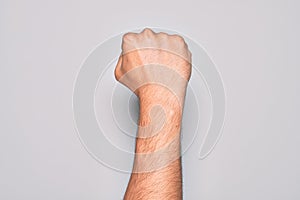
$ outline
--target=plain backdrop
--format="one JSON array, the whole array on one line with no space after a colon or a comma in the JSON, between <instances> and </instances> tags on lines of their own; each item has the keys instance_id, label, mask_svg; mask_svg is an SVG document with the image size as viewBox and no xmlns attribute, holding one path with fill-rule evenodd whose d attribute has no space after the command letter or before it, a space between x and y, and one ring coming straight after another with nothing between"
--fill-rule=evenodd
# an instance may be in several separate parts
<instances>
[{"instance_id":1,"label":"plain backdrop","mask_svg":"<svg viewBox=\"0 0 300 200\"><path fill-rule=\"evenodd\" d=\"M300 142L299 114L300 110L300 88L299 35L300 3L295 0L258 0L240 1L236 0L190 1L159 0L145 1L103 1L53 0L49 1L27 0L0 0L0 7L0 150L0 200L35 200L42 199L71 200L121 199L126 187L129 175L117 172L103 166L91 157L82 146L76 134L72 109L72 97L73 85L81 63L95 46L109 37L122 31L143 27L159 27L175 30L186 34L204 46L220 70L226 88L227 104L227 115L222 137L212 154L204 160L197 162L193 170L184 169L184 195L187 200L201 199L206 200L251 200L255 199L266 200L300 200L300 162L299 158ZM186 155L192 158L198 155Z\"/></svg>"}]
</instances>

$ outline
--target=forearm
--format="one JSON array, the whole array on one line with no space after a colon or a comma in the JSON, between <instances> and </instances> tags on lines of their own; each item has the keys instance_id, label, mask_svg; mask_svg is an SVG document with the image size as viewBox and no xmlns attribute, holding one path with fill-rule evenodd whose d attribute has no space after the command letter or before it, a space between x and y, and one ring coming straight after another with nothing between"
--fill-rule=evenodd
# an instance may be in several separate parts
<instances>
[{"instance_id":1,"label":"forearm","mask_svg":"<svg viewBox=\"0 0 300 200\"><path fill-rule=\"evenodd\" d=\"M124 200L147 199L176 199L182 199L182 179L181 170L180 147L180 131L182 111L182 100L181 100L169 91L158 90L154 89L161 86L150 86L155 88L145 90L145 94L140 94L140 111L139 128L136 141L136 150L133 172L131 176L125 196ZM163 91L163 94L157 94L156 91Z\"/></svg>"},{"instance_id":2,"label":"forearm","mask_svg":"<svg viewBox=\"0 0 300 200\"><path fill-rule=\"evenodd\" d=\"M182 200L182 186L181 167L181 163L180 159L176 159L176 160L169 164L168 166L153 172L143 173L133 173L130 179L125 195L124 200L159 200L163 199L168 200Z\"/></svg>"}]
</instances>

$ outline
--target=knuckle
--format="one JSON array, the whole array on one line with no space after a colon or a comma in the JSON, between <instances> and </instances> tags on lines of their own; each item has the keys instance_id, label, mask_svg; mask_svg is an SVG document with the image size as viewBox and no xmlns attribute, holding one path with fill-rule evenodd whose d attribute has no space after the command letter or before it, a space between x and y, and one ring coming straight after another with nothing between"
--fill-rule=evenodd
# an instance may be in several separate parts
<instances>
[{"instance_id":1,"label":"knuckle","mask_svg":"<svg viewBox=\"0 0 300 200\"><path fill-rule=\"evenodd\" d=\"M185 44L184 38L181 36L176 34L171 36L173 37L173 38L175 42L178 42L182 44Z\"/></svg>"},{"instance_id":2,"label":"knuckle","mask_svg":"<svg viewBox=\"0 0 300 200\"><path fill-rule=\"evenodd\" d=\"M159 38L166 39L171 35L168 34L163 32L159 32L157 35Z\"/></svg>"},{"instance_id":3,"label":"knuckle","mask_svg":"<svg viewBox=\"0 0 300 200\"><path fill-rule=\"evenodd\" d=\"M141 33L147 35L151 35L155 33L149 28L145 28Z\"/></svg>"},{"instance_id":4,"label":"knuckle","mask_svg":"<svg viewBox=\"0 0 300 200\"><path fill-rule=\"evenodd\" d=\"M122 40L125 41L130 41L134 39L136 34L132 33L127 33L123 35Z\"/></svg>"}]
</instances>

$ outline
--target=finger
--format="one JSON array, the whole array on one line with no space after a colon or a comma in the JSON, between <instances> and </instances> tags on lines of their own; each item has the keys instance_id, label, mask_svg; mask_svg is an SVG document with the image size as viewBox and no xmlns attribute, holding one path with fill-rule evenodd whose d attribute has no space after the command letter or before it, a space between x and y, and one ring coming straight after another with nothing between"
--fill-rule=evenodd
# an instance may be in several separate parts
<instances>
[{"instance_id":1,"label":"finger","mask_svg":"<svg viewBox=\"0 0 300 200\"><path fill-rule=\"evenodd\" d=\"M114 74L116 79L119 80L121 77L121 72L122 58L123 57L121 54L118 60L117 64L115 68Z\"/></svg>"}]
</instances>

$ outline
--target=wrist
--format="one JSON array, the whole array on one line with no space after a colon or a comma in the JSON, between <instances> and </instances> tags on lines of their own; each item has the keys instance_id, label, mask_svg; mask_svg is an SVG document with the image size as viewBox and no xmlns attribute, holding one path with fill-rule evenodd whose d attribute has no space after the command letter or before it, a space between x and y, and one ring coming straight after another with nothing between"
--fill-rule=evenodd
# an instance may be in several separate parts
<instances>
[{"instance_id":1,"label":"wrist","mask_svg":"<svg viewBox=\"0 0 300 200\"><path fill-rule=\"evenodd\" d=\"M183 106L185 93L185 89L183 90L179 93L175 93L169 89L161 85L157 84L148 84L139 88L137 92L140 101L140 105L144 107L145 108L151 107L155 105L159 105L163 108L167 110L171 110L177 113L181 113Z\"/></svg>"},{"instance_id":2,"label":"wrist","mask_svg":"<svg viewBox=\"0 0 300 200\"><path fill-rule=\"evenodd\" d=\"M182 116L182 102L173 94L171 92L156 86L149 86L139 91L140 107L139 129L137 136L137 146L136 151L140 153L151 152L163 148L169 149L170 144L174 145L178 147L176 151L172 151L176 154L175 152L180 149L180 132Z\"/></svg>"},{"instance_id":3,"label":"wrist","mask_svg":"<svg viewBox=\"0 0 300 200\"><path fill-rule=\"evenodd\" d=\"M169 125L173 127L179 127L181 122L182 114L182 110L183 100L169 91L163 87L158 85L149 85L139 90L140 110L140 115L139 126L149 126L150 124L154 124L158 126L161 122L165 125Z\"/></svg>"}]
</instances>

